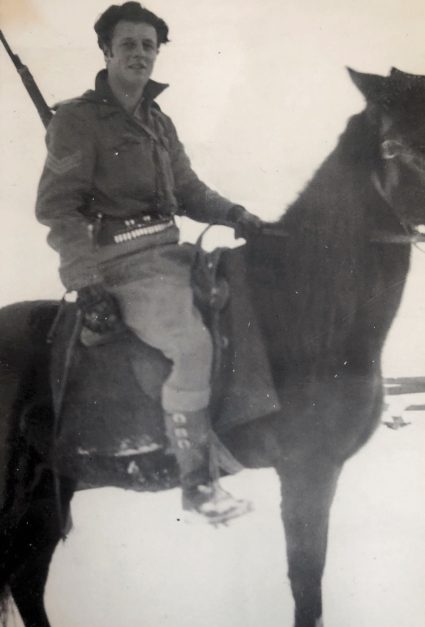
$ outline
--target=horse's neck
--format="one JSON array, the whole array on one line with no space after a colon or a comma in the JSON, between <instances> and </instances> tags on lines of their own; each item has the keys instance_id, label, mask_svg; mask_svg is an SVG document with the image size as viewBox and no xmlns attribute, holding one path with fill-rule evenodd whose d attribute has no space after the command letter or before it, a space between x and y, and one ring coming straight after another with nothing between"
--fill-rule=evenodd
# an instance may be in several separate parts
<instances>
[{"instance_id":1,"label":"horse's neck","mask_svg":"<svg viewBox=\"0 0 425 627\"><path fill-rule=\"evenodd\" d=\"M332 368L344 355L354 335L362 330L366 335L365 341L383 341L399 302L400 292L407 270L408 251L382 250L370 243L370 213L379 200L371 181L368 158L359 163L348 150L344 139L327 159L299 198L289 209L276 228L284 227L289 236L279 244L281 252L270 252L271 238L266 238L256 249L251 261L252 266L259 262L262 252L265 259L254 287L257 294L257 311L275 370L300 367L304 372L310 368ZM390 298L383 298L373 311L380 333L367 335L363 320L372 311L367 302L392 288L394 275L401 285ZM392 214L383 212L383 221Z\"/></svg>"}]
</instances>

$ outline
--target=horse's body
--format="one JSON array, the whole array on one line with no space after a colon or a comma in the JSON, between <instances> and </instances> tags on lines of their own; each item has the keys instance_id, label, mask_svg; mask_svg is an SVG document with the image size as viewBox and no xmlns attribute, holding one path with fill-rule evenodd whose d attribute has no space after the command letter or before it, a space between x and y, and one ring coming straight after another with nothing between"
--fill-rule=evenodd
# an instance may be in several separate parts
<instances>
[{"instance_id":1,"label":"horse's body","mask_svg":"<svg viewBox=\"0 0 425 627\"><path fill-rule=\"evenodd\" d=\"M318 627L322 621L321 581L325 562L329 513L341 467L367 441L379 421L382 399L380 357L384 341L399 304L408 269L410 251L405 229L425 222L425 169L423 152L425 115L423 79L394 71L389 79L354 73L353 78L368 99L368 110L352 118L338 145L291 208L273 229L287 231L288 237L262 236L246 244L246 255L258 319L262 328L275 383L282 407L279 412L230 430L222 439L234 456L248 468L275 467L282 484L282 516L286 535L289 576L295 603L295 627ZM8 473L0 540L7 550L0 573L0 586L9 586L27 627L48 627L43 605L43 594L49 564L60 535L54 478L50 470L34 473L40 453L34 453L19 433L19 421L8 421ZM14 305L0 312L3 364L7 364L7 376L0 384L8 390L8 405L18 417L26 408L27 420L42 413L47 425L53 420L47 381L48 352L43 340L57 308L51 303ZM62 514L66 513L76 483L62 478L59 486ZM34 406L33 399L42 387L46 400ZM157 458L145 456L141 463L155 466ZM166 484L156 472L159 487Z\"/></svg>"}]
</instances>

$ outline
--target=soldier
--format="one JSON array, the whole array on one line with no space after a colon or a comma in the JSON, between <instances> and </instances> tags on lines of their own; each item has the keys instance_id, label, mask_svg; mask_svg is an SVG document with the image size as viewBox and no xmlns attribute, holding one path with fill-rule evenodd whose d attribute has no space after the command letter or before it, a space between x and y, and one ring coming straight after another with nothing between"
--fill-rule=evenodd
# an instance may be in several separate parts
<instances>
[{"instance_id":1,"label":"soldier","mask_svg":"<svg viewBox=\"0 0 425 627\"><path fill-rule=\"evenodd\" d=\"M171 119L161 111L155 99L167 86L150 79L160 46L168 42L168 28L165 22L136 2L127 2L122 5L111 5L99 18L94 26L107 67L96 75L95 89L59 105L47 131L48 154L39 185L36 212L39 221L49 227L48 243L60 254L60 276L66 289L78 291L78 304L84 315L85 324L98 332L113 327L119 315L140 339L161 351L172 363L171 373L164 384L161 397L167 433L179 464L184 509L208 521L225 520L241 515L250 508L247 502L236 499L220 488L210 473L209 433L210 429L209 411L212 341L194 304L190 281L190 264L184 247L178 246L179 232L173 216L183 214L199 221L238 227L248 234L260 229L261 221L242 207L224 198L203 183L194 172Z\"/></svg>"}]
</instances>

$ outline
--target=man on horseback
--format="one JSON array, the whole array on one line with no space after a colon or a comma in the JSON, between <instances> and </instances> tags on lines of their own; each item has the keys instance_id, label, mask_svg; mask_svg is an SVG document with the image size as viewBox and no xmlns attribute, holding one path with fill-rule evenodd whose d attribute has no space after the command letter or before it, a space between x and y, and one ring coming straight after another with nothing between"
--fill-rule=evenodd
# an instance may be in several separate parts
<instances>
[{"instance_id":1,"label":"man on horseback","mask_svg":"<svg viewBox=\"0 0 425 627\"><path fill-rule=\"evenodd\" d=\"M178 462L183 493L183 507L209 521L226 520L246 513L249 503L234 498L219 487L210 470L210 422L209 418L210 384L213 347L210 335L193 303L190 274L190 259L186 249L178 245L179 231L172 216L185 214L198 221L234 226L245 236L259 229L261 220L208 188L194 173L171 120L161 110L154 99L167 87L150 79L160 45L168 42L168 28L165 22L136 2L110 6L94 24L99 46L104 54L106 68L98 73L94 89L59 105L47 131L48 154L39 185L36 212L39 221L50 228L48 242L60 255L60 275L66 290L76 290L85 325L98 333L113 329L120 317L140 339L161 351L172 363L171 373L163 386L161 398L167 434Z\"/></svg>"}]
</instances>

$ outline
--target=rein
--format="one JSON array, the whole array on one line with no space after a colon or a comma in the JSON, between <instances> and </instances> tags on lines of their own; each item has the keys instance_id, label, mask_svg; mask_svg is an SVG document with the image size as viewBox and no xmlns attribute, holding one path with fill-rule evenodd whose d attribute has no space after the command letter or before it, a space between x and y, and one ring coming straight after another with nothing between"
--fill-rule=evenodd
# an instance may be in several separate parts
<instances>
[{"instance_id":1,"label":"rein","mask_svg":"<svg viewBox=\"0 0 425 627\"><path fill-rule=\"evenodd\" d=\"M401 225L406 231L406 233L402 234L387 233L382 231L371 231L370 236L370 241L374 243L399 244L416 244L425 242L425 233L415 233L409 234L407 226L401 223ZM282 228L277 228L268 227L261 229L261 236L281 238L286 238L290 237L290 233Z\"/></svg>"},{"instance_id":2,"label":"rein","mask_svg":"<svg viewBox=\"0 0 425 627\"><path fill-rule=\"evenodd\" d=\"M393 208L389 201L380 181L374 172L371 177L373 186L379 195L391 209L405 232L399 234L377 230L370 231L370 240L372 243L387 244L394 244L413 245L425 242L425 232L414 231L412 227L403 222ZM287 238L291 236L289 231L279 226L268 225L264 225L261 229L260 236L280 238Z\"/></svg>"}]
</instances>

